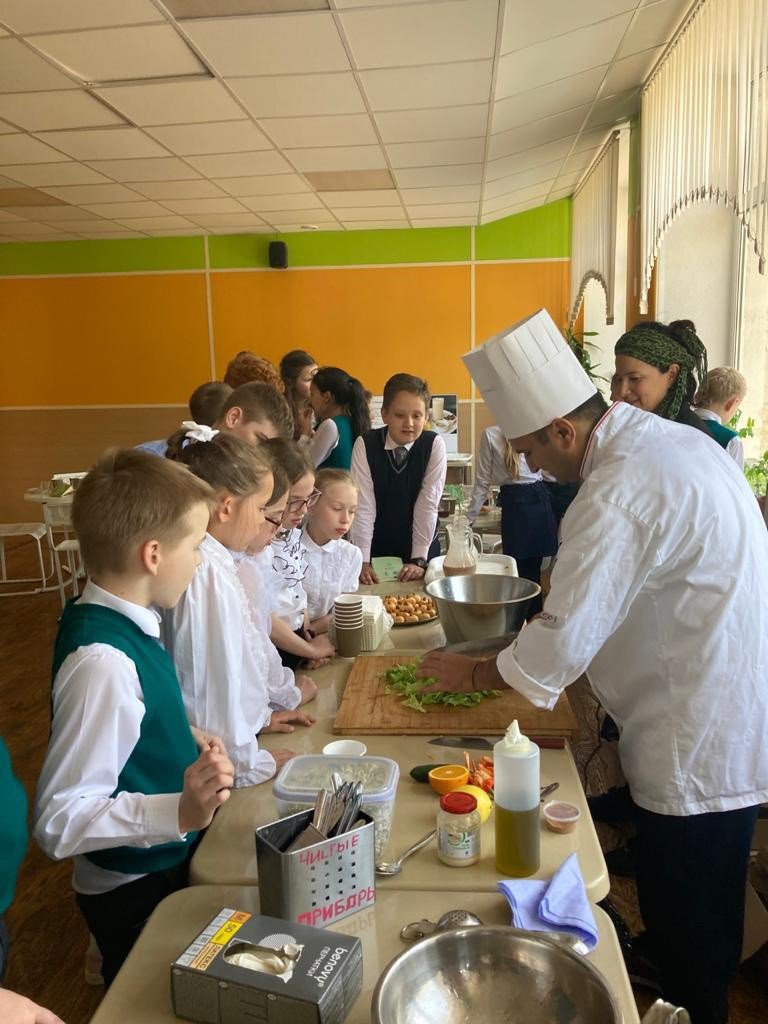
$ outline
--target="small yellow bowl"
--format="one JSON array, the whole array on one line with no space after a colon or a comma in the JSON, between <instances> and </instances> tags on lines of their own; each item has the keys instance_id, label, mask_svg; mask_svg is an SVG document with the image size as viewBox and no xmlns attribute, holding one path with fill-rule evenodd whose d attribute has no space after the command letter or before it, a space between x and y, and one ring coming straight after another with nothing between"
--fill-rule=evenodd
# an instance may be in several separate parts
<instances>
[{"instance_id":1,"label":"small yellow bowl","mask_svg":"<svg viewBox=\"0 0 768 1024\"><path fill-rule=\"evenodd\" d=\"M431 786L439 795L444 795L467 783L469 776L468 770L465 766L456 764L449 764L436 767L427 774Z\"/></svg>"}]
</instances>

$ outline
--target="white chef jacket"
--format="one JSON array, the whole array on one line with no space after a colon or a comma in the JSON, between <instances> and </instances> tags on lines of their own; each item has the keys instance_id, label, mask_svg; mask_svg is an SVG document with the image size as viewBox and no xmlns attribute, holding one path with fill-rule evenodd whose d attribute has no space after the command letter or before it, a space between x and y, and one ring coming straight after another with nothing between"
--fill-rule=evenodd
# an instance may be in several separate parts
<instances>
[{"instance_id":1,"label":"white chef jacket","mask_svg":"<svg viewBox=\"0 0 768 1024\"><path fill-rule=\"evenodd\" d=\"M743 808L768 800L768 535L756 501L735 463L705 435L620 402L613 405L594 430L582 466L583 485L562 521L562 542L542 618L534 620L496 660L504 680L539 707L552 707L564 688L586 670L597 695L620 729L619 753L632 796L641 807L660 814L686 815Z\"/></svg>"},{"instance_id":2,"label":"white chef jacket","mask_svg":"<svg viewBox=\"0 0 768 1024\"><path fill-rule=\"evenodd\" d=\"M143 876L108 870L87 859L86 853L123 846L145 848L184 838L178 828L179 793L150 795L122 792L113 797L120 774L138 742L145 709L143 692L134 662L121 651L105 643L93 643L70 653L63 661L52 684L53 718L47 753L37 787L34 834L39 846L53 859L73 858L73 888L87 896L112 890ZM127 617L150 637L159 638L159 618L153 610L122 599L88 581L78 603L102 605Z\"/></svg>"},{"instance_id":3,"label":"white chef jacket","mask_svg":"<svg viewBox=\"0 0 768 1024\"><path fill-rule=\"evenodd\" d=\"M725 449L727 453L737 464L743 471L745 455L742 441L740 437L736 436L731 439ZM722 425L722 419L718 414L709 409L694 407L693 411L702 419L716 422Z\"/></svg>"},{"instance_id":4,"label":"white chef jacket","mask_svg":"<svg viewBox=\"0 0 768 1024\"><path fill-rule=\"evenodd\" d=\"M264 661L257 655L260 647L231 552L207 533L200 547L201 562L192 581L175 608L161 611L161 635L165 646L174 661L188 718L193 725L222 739L235 769L235 787L253 785L267 780L275 774L276 764L270 752L259 748L256 735L271 717Z\"/></svg>"},{"instance_id":5,"label":"white chef jacket","mask_svg":"<svg viewBox=\"0 0 768 1024\"><path fill-rule=\"evenodd\" d=\"M519 475L516 479L511 477L505 461L506 447L506 439L500 427L492 426L484 430L481 437L475 474L475 483L467 515L471 522L477 517L493 485L508 485L517 484L524 485L542 481L542 472L531 472L523 455L519 455Z\"/></svg>"},{"instance_id":6,"label":"white chef jacket","mask_svg":"<svg viewBox=\"0 0 768 1024\"><path fill-rule=\"evenodd\" d=\"M305 525L302 534L302 540L305 547L307 567L303 585L307 595L309 619L313 621L324 616L332 610L334 601L341 593L357 592L362 564L362 555L359 548L344 539L332 539L324 545L318 545L312 539Z\"/></svg>"}]
</instances>

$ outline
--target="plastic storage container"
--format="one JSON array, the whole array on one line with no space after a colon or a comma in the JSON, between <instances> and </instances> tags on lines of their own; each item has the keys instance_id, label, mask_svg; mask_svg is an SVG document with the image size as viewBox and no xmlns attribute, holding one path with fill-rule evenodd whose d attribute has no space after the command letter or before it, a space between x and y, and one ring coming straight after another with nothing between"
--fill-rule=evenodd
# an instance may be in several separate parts
<instances>
[{"instance_id":1,"label":"plastic storage container","mask_svg":"<svg viewBox=\"0 0 768 1024\"><path fill-rule=\"evenodd\" d=\"M374 756L353 757L320 755L299 755L286 763L275 780L273 788L279 817L284 817L313 806L318 792L322 787L332 791L331 774L335 771L346 781L359 781L363 783L362 810L375 821L375 859L381 859L389 838L393 816L399 773L398 764L392 759Z\"/></svg>"}]
</instances>

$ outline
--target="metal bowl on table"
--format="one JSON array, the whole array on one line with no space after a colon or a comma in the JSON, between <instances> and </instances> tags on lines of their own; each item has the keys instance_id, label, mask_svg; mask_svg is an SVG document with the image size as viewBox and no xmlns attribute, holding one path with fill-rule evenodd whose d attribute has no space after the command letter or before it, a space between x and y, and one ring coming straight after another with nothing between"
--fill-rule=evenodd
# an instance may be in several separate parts
<instances>
[{"instance_id":1,"label":"metal bowl on table","mask_svg":"<svg viewBox=\"0 0 768 1024\"><path fill-rule=\"evenodd\" d=\"M546 1024L621 1024L622 1015L602 975L583 958L568 949L535 934L503 926L466 928L435 934L417 943L391 962L380 977L373 994L371 1016L373 1024Z\"/></svg>"},{"instance_id":2,"label":"metal bowl on table","mask_svg":"<svg viewBox=\"0 0 768 1024\"><path fill-rule=\"evenodd\" d=\"M477 640L517 631L522 627L531 601L542 591L539 585L523 578L486 574L470 574L442 577L426 585L425 591L435 602L448 643Z\"/></svg>"}]
</instances>

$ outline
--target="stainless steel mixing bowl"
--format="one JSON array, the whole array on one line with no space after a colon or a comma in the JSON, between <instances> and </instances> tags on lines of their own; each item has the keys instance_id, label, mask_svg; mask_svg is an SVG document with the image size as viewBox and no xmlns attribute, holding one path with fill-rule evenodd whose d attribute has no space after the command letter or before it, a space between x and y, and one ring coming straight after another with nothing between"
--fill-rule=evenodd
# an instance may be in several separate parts
<instances>
[{"instance_id":1,"label":"stainless steel mixing bowl","mask_svg":"<svg viewBox=\"0 0 768 1024\"><path fill-rule=\"evenodd\" d=\"M371 1019L374 1024L621 1024L622 1015L601 974L580 956L533 933L501 926L470 928L437 933L417 943L391 962L379 979L372 998Z\"/></svg>"},{"instance_id":2,"label":"stainless steel mixing bowl","mask_svg":"<svg viewBox=\"0 0 768 1024\"><path fill-rule=\"evenodd\" d=\"M426 585L426 592L435 601L442 627L449 643L478 640L519 630L522 626L531 600L540 593L541 588L531 581L515 577L485 574L445 576Z\"/></svg>"}]
</instances>

